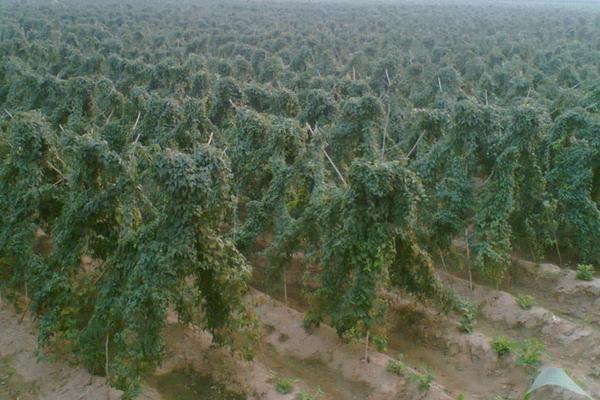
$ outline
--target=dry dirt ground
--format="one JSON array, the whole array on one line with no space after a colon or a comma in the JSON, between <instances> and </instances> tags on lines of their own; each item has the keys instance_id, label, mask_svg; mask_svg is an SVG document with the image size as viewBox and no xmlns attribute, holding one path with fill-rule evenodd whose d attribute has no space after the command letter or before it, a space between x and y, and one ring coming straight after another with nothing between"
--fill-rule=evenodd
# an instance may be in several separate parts
<instances>
[{"instance_id":1,"label":"dry dirt ground","mask_svg":"<svg viewBox=\"0 0 600 400\"><path fill-rule=\"evenodd\" d=\"M411 400L416 399L449 400L460 398L471 400L521 400L537 369L518 365L516 351L504 357L498 356L492 346L493 339L502 334L516 342L536 338L545 343L542 365L564 367L592 396L600 394L600 330L598 315L600 280L589 282L576 281L573 272L556 266L516 260L509 284L493 289L475 281L471 288L457 257L438 273L444 282L476 307L477 323L471 334L459 332L459 315L444 315L434 308L417 304L398 293L391 295L392 311L388 325L389 335L388 350L384 353L370 351L370 362L363 362L363 343L342 343L330 327L323 325L309 333L301 327L306 304L301 291L302 259L297 260L288 273L288 307L280 301L281 293L271 297L254 290L249 298L264 326L261 344L253 361L242 361L223 349L212 347L210 335L192 327L179 324L174 316L170 316L167 331L167 358L164 364L145 384L140 398L144 400L239 400L294 400L301 392L319 394L318 400ZM35 357L35 324L15 313L9 305L0 303L0 400L67 399L118 399L121 393L108 387L102 378L89 376L82 368ZM536 400L559 400L576 399L558 391L546 389L535 396ZM275 383L279 377L292 381L293 391L285 396L277 392ZM401 358L406 369L399 375L388 372L386 367L392 358ZM535 304L528 310L522 309L516 300L521 293L535 297ZM423 387L419 378L427 378L433 380ZM428 376L415 370L430 371Z\"/></svg>"},{"instance_id":2,"label":"dry dirt ground","mask_svg":"<svg viewBox=\"0 0 600 400\"><path fill-rule=\"evenodd\" d=\"M204 332L172 322L168 329L168 358L163 367L157 372L158 376L190 366L199 374L210 374L217 381L224 383L232 390L246 392L248 399L265 400L296 399L301 391L313 394L320 391L319 400L376 400L413 399L452 400L435 382L428 390L418 389L418 382L409 379L409 371L403 377L385 371L390 358L387 354L371 352L369 363L361 361L364 350L362 344L342 344L332 328L323 325L309 334L302 328L303 314L260 292L253 292L249 297L263 323L264 330L261 344L254 361L242 361L232 356L224 350L210 347L210 337ZM274 383L278 377L293 381L293 391L286 395L278 394Z\"/></svg>"},{"instance_id":3,"label":"dry dirt ground","mask_svg":"<svg viewBox=\"0 0 600 400\"><path fill-rule=\"evenodd\" d=\"M15 313L11 307L0 299L0 400L115 400L120 398L120 392L109 387L103 378L92 376L81 368L70 366L63 362L52 362L47 359L38 360L34 352L36 345L36 328L32 322L25 318L20 322L21 316Z\"/></svg>"},{"instance_id":4,"label":"dry dirt ground","mask_svg":"<svg viewBox=\"0 0 600 400\"><path fill-rule=\"evenodd\" d=\"M193 397L193 385L181 386L180 393L173 393L171 385L160 377L167 376L167 381L182 378L178 371L193 369L198 378L210 375L213 380L210 384L221 382L234 392L245 392L248 399L265 400L295 399L301 391L313 394L320 392L320 400L381 400L425 398L435 400L451 400L435 382L428 390L420 390L416 382L385 371L390 356L372 351L369 363L361 361L363 346L342 344L332 329L323 325L309 335L302 327L302 314L259 292L249 296L264 324L264 337L256 359L252 361L242 361L222 349L211 347L209 334L196 329L178 324L173 317L167 329L168 357L164 364L143 388L141 398L151 400L185 399L189 398L215 400L211 397ZM31 400L35 399L58 400L66 399L105 400L119 399L121 393L108 387L103 378L93 377L80 368L69 366L62 362L51 362L46 359L38 360L33 351L36 344L34 324L26 319L19 323L20 317L5 303L0 309L0 399ZM293 391L285 396L277 392L274 382L279 377L293 380Z\"/></svg>"}]
</instances>

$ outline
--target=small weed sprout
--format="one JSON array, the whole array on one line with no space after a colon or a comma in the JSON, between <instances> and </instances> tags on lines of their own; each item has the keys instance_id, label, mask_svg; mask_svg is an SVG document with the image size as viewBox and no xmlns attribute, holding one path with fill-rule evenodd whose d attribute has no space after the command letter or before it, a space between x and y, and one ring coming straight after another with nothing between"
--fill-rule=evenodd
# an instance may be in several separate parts
<instances>
[{"instance_id":1,"label":"small weed sprout","mask_svg":"<svg viewBox=\"0 0 600 400\"><path fill-rule=\"evenodd\" d=\"M406 369L406 365L401 360L392 358L393 359L390 359L387 365L386 370L391 373L398 375L402 375Z\"/></svg>"},{"instance_id":2,"label":"small weed sprout","mask_svg":"<svg viewBox=\"0 0 600 400\"><path fill-rule=\"evenodd\" d=\"M500 356L506 356L513 350L514 344L510 339L505 336L500 335L494 338L492 342L492 347L496 353Z\"/></svg>"},{"instance_id":3,"label":"small weed sprout","mask_svg":"<svg viewBox=\"0 0 600 400\"><path fill-rule=\"evenodd\" d=\"M523 366L529 367L533 367L541 365L541 358L545 353L545 347L543 343L537 339L526 339L520 343L519 347L518 358L518 363Z\"/></svg>"},{"instance_id":4,"label":"small weed sprout","mask_svg":"<svg viewBox=\"0 0 600 400\"><path fill-rule=\"evenodd\" d=\"M530 310L533 306L535 303L535 299L533 296L529 295L519 295L516 300L520 307L524 310Z\"/></svg>"},{"instance_id":5,"label":"small weed sprout","mask_svg":"<svg viewBox=\"0 0 600 400\"><path fill-rule=\"evenodd\" d=\"M291 378L275 377L274 380L275 388L278 393L283 394L288 394L292 392L294 388L295 379Z\"/></svg>"},{"instance_id":6,"label":"small weed sprout","mask_svg":"<svg viewBox=\"0 0 600 400\"><path fill-rule=\"evenodd\" d=\"M418 384L419 390L424 391L429 390L434 379L434 376L430 368L424 365L419 371L411 371L408 379L412 382Z\"/></svg>"},{"instance_id":7,"label":"small weed sprout","mask_svg":"<svg viewBox=\"0 0 600 400\"><path fill-rule=\"evenodd\" d=\"M461 313L461 317L459 323L459 331L466 333L472 333L474 329L476 315L476 311L475 307L471 304L467 302L463 302L463 303L459 305L459 312Z\"/></svg>"},{"instance_id":8,"label":"small weed sprout","mask_svg":"<svg viewBox=\"0 0 600 400\"><path fill-rule=\"evenodd\" d=\"M372 340L378 352L385 352L387 348L387 340L384 336L378 335L374 335Z\"/></svg>"},{"instance_id":9,"label":"small weed sprout","mask_svg":"<svg viewBox=\"0 0 600 400\"><path fill-rule=\"evenodd\" d=\"M298 400L316 400L322 396L323 396L323 393L319 387L316 392L313 394L303 389L301 389L296 398Z\"/></svg>"}]
</instances>

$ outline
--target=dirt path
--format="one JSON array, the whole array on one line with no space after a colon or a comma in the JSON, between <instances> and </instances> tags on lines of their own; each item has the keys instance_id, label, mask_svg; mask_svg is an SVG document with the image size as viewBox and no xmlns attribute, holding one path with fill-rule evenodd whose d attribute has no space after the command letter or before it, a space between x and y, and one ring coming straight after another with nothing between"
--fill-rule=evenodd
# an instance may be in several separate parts
<instances>
[{"instance_id":1,"label":"dirt path","mask_svg":"<svg viewBox=\"0 0 600 400\"><path fill-rule=\"evenodd\" d=\"M330 326L322 325L310 334L302 328L303 314L260 292L254 292L248 299L253 303L264 326L264 333L254 361L241 361L222 349L210 347L210 336L205 332L174 323L170 324L167 330L168 357L163 367L156 374L160 377L190 367L200 375L209 374L217 381L227 386L230 390L246 392L249 400L295 400L302 389L311 394L322 392L318 400L381 400L414 399L451 400L441 387L433 382L427 390L419 389L417 384L409 379L410 371L406 371L406 376L398 376L385 370L391 357L374 351L370 352L370 363L362 362L363 344L343 344ZM287 395L279 394L274 386L277 377L288 379L293 383L293 391ZM161 393L165 394L165 387L154 387ZM180 396L164 400L187 398Z\"/></svg>"},{"instance_id":2,"label":"dirt path","mask_svg":"<svg viewBox=\"0 0 600 400\"><path fill-rule=\"evenodd\" d=\"M462 394L469 400L508 399L521 398L531 380L531 373L516 365L515 358L499 358L491 347L491 341L498 334L506 335L515 340L534 337L546 342L545 364L568 368L592 394L600 391L599 379L588 376L600 359L600 331L595 320L580 317L575 303L548 295L544 299L543 307L535 306L530 310L522 310L512 294L477 284L470 291L468 282L451 273L439 272L442 280L478 307L479 315L475 331L470 334L459 333L457 315L444 316L432 308L420 305L400 296L394 301L394 320L389 321L389 348L387 354L372 352L368 363L362 362L363 344L342 344L333 329L325 325L308 334L302 327L304 301L296 281L289 284L288 292L291 308L259 291L249 296L264 326L264 334L254 362L242 361L223 349L212 347L210 336L205 332L178 323L173 315L166 330L168 354L165 363L143 387L141 400L239 400L293 400L302 389L308 393L322 392L320 400L381 400L412 399L451 400ZM92 376L80 368L69 366L64 362L38 361L33 351L36 345L36 326L26 318L23 323L9 305L0 301L0 399L43 400L75 399L94 400L117 400L121 393L108 387L104 379ZM580 301L595 299L596 282L584 284L574 281L571 276L562 274L557 280L556 291L581 291ZM422 390L410 379L414 369L423 365L432 371L434 380L428 390ZM407 370L399 376L386 371L387 363L401 352ZM278 377L293 381L293 391L286 395L277 392L275 382ZM562 306L564 314L558 319L552 311ZM526 288L516 282L514 288Z\"/></svg>"},{"instance_id":3,"label":"dirt path","mask_svg":"<svg viewBox=\"0 0 600 400\"><path fill-rule=\"evenodd\" d=\"M431 370L437 382L444 386L447 392L455 398L461 394L472 400L487 400L496 396L503 399L519 398L526 390L530 380L525 371L518 366L511 364L511 360L496 355L491 346L492 337L477 329L469 334L459 331L457 319L452 316L445 316L431 309L415 305L410 301L400 299L394 306L395 320L391 322L388 337L388 351L390 355L401 353L405 361L413 366L425 366Z\"/></svg>"},{"instance_id":4,"label":"dirt path","mask_svg":"<svg viewBox=\"0 0 600 400\"><path fill-rule=\"evenodd\" d=\"M496 290L484 285L475 283L471 291L464 275L464 269L454 267L446 271L439 271L440 276L445 283L479 308L476 330L492 337L499 335L504 335L514 340L536 339L545 344L544 366L555 366L565 368L572 377L592 395L600 393L600 325L598 325L598 311L600 288L600 282L597 278L589 282L580 281L575 278L575 272L552 264L536 263L514 258L510 279L501 286L503 290ZM519 304L519 296L530 296L532 304L527 310Z\"/></svg>"},{"instance_id":5,"label":"dirt path","mask_svg":"<svg viewBox=\"0 0 600 400\"><path fill-rule=\"evenodd\" d=\"M423 366L432 371L434 378L451 397L455 398L462 394L468 399L487 400L491 398L512 399L522 398L538 368L518 366L517 348L509 357L499 357L492 347L493 339L501 335L506 336L519 345L526 339L540 339L546 346L542 359L543 365L563 367L592 394L600 393L600 326L597 319L600 302L598 279L591 282L576 281L574 272L547 265L530 264L528 269L512 268L523 276L512 277L510 285L499 291L478 283L472 292L466 279L461 279L461 268L452 267L450 273L439 270L442 280L478 308L478 314L474 332L466 335L458 330L458 315L443 316L433 308L415 304L408 298L399 297L393 306L392 320L388 324L388 354L396 358L400 352L403 362L415 368ZM301 262L292 262L288 270L288 298L290 306L301 312L306 310L306 301L303 297L300 281L304 267ZM516 292L533 293L540 301L530 310L522 310L515 298ZM259 275L267 260L254 259L255 270ZM461 263L459 253L448 265ZM280 300L284 299L280 290L272 295ZM535 285L527 290L523 282Z\"/></svg>"},{"instance_id":6,"label":"dirt path","mask_svg":"<svg viewBox=\"0 0 600 400\"><path fill-rule=\"evenodd\" d=\"M469 290L469 284L466 280L447 274L442 273L443 281L477 306L479 310L476 330L492 337L499 335L504 335L516 341L521 341L525 339L537 339L545 344L545 353L542 360L545 366L555 366L568 369L572 375L592 393L600 393L600 382L591 375L600 360L600 336L597 331L566 318L557 316L553 311L536 305L527 310L522 309L514 296L506 292L491 289L474 283L474 290Z\"/></svg>"},{"instance_id":7,"label":"dirt path","mask_svg":"<svg viewBox=\"0 0 600 400\"><path fill-rule=\"evenodd\" d=\"M109 387L103 378L93 376L81 368L71 367L62 362L51 362L46 359L38 360L34 352L36 345L36 328L33 323L26 318L20 323L20 316L15 313L11 307L0 299L0 399L15 400L115 400L120 398L120 392Z\"/></svg>"}]
</instances>

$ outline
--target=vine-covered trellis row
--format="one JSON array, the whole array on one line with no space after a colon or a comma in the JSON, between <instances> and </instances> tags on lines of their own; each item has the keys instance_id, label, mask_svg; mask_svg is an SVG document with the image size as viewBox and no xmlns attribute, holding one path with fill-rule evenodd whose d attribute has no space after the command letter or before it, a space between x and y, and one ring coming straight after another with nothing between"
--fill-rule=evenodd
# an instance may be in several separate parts
<instances>
[{"instance_id":1,"label":"vine-covered trellis row","mask_svg":"<svg viewBox=\"0 0 600 400\"><path fill-rule=\"evenodd\" d=\"M251 357L257 322L244 300L251 273L247 258L261 251L267 256L266 287L282 281L294 253L303 252L313 267L309 272L316 284L307 318L308 324L331 323L342 336L379 338L389 289L399 288L419 299L461 308L460 301L438 282L432 260L446 253L455 237L468 240L474 270L498 283L510 267L511 254L516 250L538 260L550 256L564 263L600 263L600 84L599 14L497 6L491 9L386 5L335 7L331 5L243 5L232 1L224 5L165 3L0 5L0 286L39 318L41 346L66 345L94 372L108 375L115 384L134 395L140 377L154 368L164 356L163 330L169 307L183 320L210 330L216 341ZM266 250L256 247L257 239L269 234Z\"/></svg>"}]
</instances>

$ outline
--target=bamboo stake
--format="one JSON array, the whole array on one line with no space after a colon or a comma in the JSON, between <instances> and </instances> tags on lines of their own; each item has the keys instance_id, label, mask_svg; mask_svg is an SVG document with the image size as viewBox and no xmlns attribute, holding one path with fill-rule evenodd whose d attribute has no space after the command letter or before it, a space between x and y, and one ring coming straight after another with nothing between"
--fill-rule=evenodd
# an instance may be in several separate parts
<instances>
[{"instance_id":1,"label":"bamboo stake","mask_svg":"<svg viewBox=\"0 0 600 400\"><path fill-rule=\"evenodd\" d=\"M364 362L369 362L368 352L369 344L369 336L370 332L371 331L367 330L365 341L365 347Z\"/></svg>"},{"instance_id":2,"label":"bamboo stake","mask_svg":"<svg viewBox=\"0 0 600 400\"><path fill-rule=\"evenodd\" d=\"M132 129L132 133L136 129L140 119L141 113L142 112L138 112L138 116L137 114L136 120Z\"/></svg>"},{"instance_id":3,"label":"bamboo stake","mask_svg":"<svg viewBox=\"0 0 600 400\"><path fill-rule=\"evenodd\" d=\"M7 115L12 119L15 117L5 108L4 110Z\"/></svg>"},{"instance_id":4,"label":"bamboo stake","mask_svg":"<svg viewBox=\"0 0 600 400\"><path fill-rule=\"evenodd\" d=\"M324 154L333 168L344 185L346 187L347 183L340 171L335 164L325 149L323 149ZM310 131L311 135L315 136L315 132L308 122L306 125L308 130Z\"/></svg>"},{"instance_id":5,"label":"bamboo stake","mask_svg":"<svg viewBox=\"0 0 600 400\"><path fill-rule=\"evenodd\" d=\"M559 258L559 262L562 268L562 263L563 265L561 254L559 248L558 240L556 235L556 231L554 231L553 234L555 242L555 247Z\"/></svg>"},{"instance_id":6,"label":"bamboo stake","mask_svg":"<svg viewBox=\"0 0 600 400\"><path fill-rule=\"evenodd\" d=\"M19 323L22 323L28 310L29 306L28 289L28 285L26 280L25 283L25 306L23 311L21 315Z\"/></svg>"},{"instance_id":7,"label":"bamboo stake","mask_svg":"<svg viewBox=\"0 0 600 400\"><path fill-rule=\"evenodd\" d=\"M437 78L440 92L443 92L443 90L440 78L439 79L439 75Z\"/></svg>"},{"instance_id":8,"label":"bamboo stake","mask_svg":"<svg viewBox=\"0 0 600 400\"><path fill-rule=\"evenodd\" d=\"M492 172L490 174L485 180L482 184L482 187L486 185L493 176L495 171L496 170L492 170Z\"/></svg>"},{"instance_id":9,"label":"bamboo stake","mask_svg":"<svg viewBox=\"0 0 600 400\"><path fill-rule=\"evenodd\" d=\"M53 170L59 174L64 180L65 178L62 172L57 168L49 161L47 161L48 166Z\"/></svg>"},{"instance_id":10,"label":"bamboo stake","mask_svg":"<svg viewBox=\"0 0 600 400\"><path fill-rule=\"evenodd\" d=\"M347 183L344 178L340 171L337 167L333 161L330 157L325 149L323 149L323 151L326 157L336 172L338 176L344 185L345 186L347 186Z\"/></svg>"},{"instance_id":11,"label":"bamboo stake","mask_svg":"<svg viewBox=\"0 0 600 400\"><path fill-rule=\"evenodd\" d=\"M214 132L211 131L209 139L207 143L207 145L209 145L210 146L212 142L213 138Z\"/></svg>"},{"instance_id":12,"label":"bamboo stake","mask_svg":"<svg viewBox=\"0 0 600 400\"><path fill-rule=\"evenodd\" d=\"M448 271L447 268L445 261L445 260L442 250L439 250L440 259L441 259L444 270L445 271L447 272Z\"/></svg>"},{"instance_id":13,"label":"bamboo stake","mask_svg":"<svg viewBox=\"0 0 600 400\"><path fill-rule=\"evenodd\" d=\"M141 116L141 112L138 112L138 114L136 120L132 129L132 131L133 133L136 129L139 122L140 116ZM134 143L136 143L138 142L141 135L139 132L134 141Z\"/></svg>"},{"instance_id":14,"label":"bamboo stake","mask_svg":"<svg viewBox=\"0 0 600 400\"><path fill-rule=\"evenodd\" d=\"M465 231L466 250L467 258L467 264L469 280L469 287L472 292L473 287L472 274L470 260L470 250L468 238L468 228L466 228Z\"/></svg>"},{"instance_id":15,"label":"bamboo stake","mask_svg":"<svg viewBox=\"0 0 600 400\"><path fill-rule=\"evenodd\" d=\"M288 301L287 286L287 270L288 269L284 268L283 273L284 295L284 301L286 306L288 305Z\"/></svg>"},{"instance_id":16,"label":"bamboo stake","mask_svg":"<svg viewBox=\"0 0 600 400\"><path fill-rule=\"evenodd\" d=\"M105 373L106 379L109 379L109 352L108 354L109 346L109 334L107 333L105 341Z\"/></svg>"},{"instance_id":17,"label":"bamboo stake","mask_svg":"<svg viewBox=\"0 0 600 400\"><path fill-rule=\"evenodd\" d=\"M416 149L419 143L424 136L426 132L427 131L423 131L423 132L419 137L407 155L407 158L409 158Z\"/></svg>"},{"instance_id":18,"label":"bamboo stake","mask_svg":"<svg viewBox=\"0 0 600 400\"><path fill-rule=\"evenodd\" d=\"M387 79L388 88L391 87L391 82L388 72L387 67L385 70L386 79Z\"/></svg>"},{"instance_id":19,"label":"bamboo stake","mask_svg":"<svg viewBox=\"0 0 600 400\"><path fill-rule=\"evenodd\" d=\"M114 109L112 109L107 118L105 122L105 124L106 126L109 122L114 112Z\"/></svg>"},{"instance_id":20,"label":"bamboo stake","mask_svg":"<svg viewBox=\"0 0 600 400\"><path fill-rule=\"evenodd\" d=\"M382 160L385 156L385 149L389 122L390 112L390 106L388 101L387 108L386 118L385 120L383 136L382 143L382 155L381 153Z\"/></svg>"}]
</instances>

